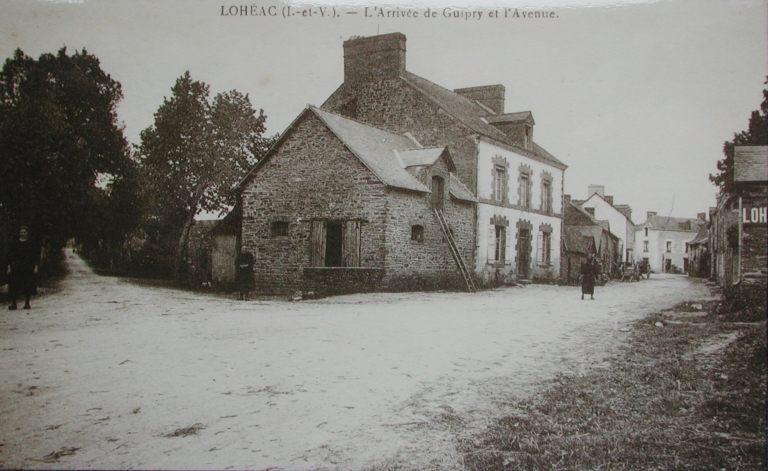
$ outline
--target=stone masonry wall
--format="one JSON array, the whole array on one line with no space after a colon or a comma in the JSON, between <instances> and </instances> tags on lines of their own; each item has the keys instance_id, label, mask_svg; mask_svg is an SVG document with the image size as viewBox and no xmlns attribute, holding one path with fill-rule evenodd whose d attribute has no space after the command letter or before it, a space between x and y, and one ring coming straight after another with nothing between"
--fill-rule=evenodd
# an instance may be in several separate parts
<instances>
[{"instance_id":1,"label":"stone masonry wall","mask_svg":"<svg viewBox=\"0 0 768 471\"><path fill-rule=\"evenodd\" d=\"M465 289L463 280L451 254L450 248L433 210L430 195L416 195L390 189L390 195L387 211L387 272L383 283L394 289L429 289L442 288ZM449 197L449 186L450 176L446 165L442 159L431 167L421 170L416 176L429 187L433 175L440 175L446 181L443 211L458 247L471 271L474 251L474 208L472 203L457 202ZM423 241L411 241L411 227L415 224L422 225L424 229ZM409 284L415 285L410 288L400 285Z\"/></svg>"},{"instance_id":2,"label":"stone masonry wall","mask_svg":"<svg viewBox=\"0 0 768 471\"><path fill-rule=\"evenodd\" d=\"M313 219L365 219L361 226L361 267L383 267L385 258L384 243L386 219L385 206L386 188L325 126L315 114L307 113L286 138L278 150L247 185L243 193L242 251L252 251L256 259L255 267L256 291L268 293L288 293L302 288L302 269L310 265L310 233ZM271 237L271 222L276 220L288 222L289 235L285 237Z\"/></svg>"}]
</instances>

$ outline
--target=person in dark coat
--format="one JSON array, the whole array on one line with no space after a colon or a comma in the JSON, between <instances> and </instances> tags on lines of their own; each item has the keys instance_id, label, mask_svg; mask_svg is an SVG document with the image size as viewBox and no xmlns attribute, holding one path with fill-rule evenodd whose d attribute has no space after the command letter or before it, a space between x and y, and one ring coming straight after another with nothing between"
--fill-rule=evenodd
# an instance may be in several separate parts
<instances>
[{"instance_id":1,"label":"person in dark coat","mask_svg":"<svg viewBox=\"0 0 768 471\"><path fill-rule=\"evenodd\" d=\"M590 254L586 262L581 267L581 284L582 292L581 299L583 300L585 294L589 294L594 301L594 287L596 278L599 272L598 267L594 260L594 256Z\"/></svg>"},{"instance_id":2,"label":"person in dark coat","mask_svg":"<svg viewBox=\"0 0 768 471\"><path fill-rule=\"evenodd\" d=\"M40 253L39 248L32 242L28 239L29 233L27 226L21 226L19 233L19 239L10 244L7 270L8 278L9 292L11 304L7 309L12 310L17 309L17 298L22 295L25 299L24 309L30 309L30 297L37 293L37 276Z\"/></svg>"},{"instance_id":3,"label":"person in dark coat","mask_svg":"<svg viewBox=\"0 0 768 471\"><path fill-rule=\"evenodd\" d=\"M255 281L253 270L254 262L254 256L249 252L239 254L235 261L236 275L236 283L239 293L239 300L246 300L249 293Z\"/></svg>"}]
</instances>

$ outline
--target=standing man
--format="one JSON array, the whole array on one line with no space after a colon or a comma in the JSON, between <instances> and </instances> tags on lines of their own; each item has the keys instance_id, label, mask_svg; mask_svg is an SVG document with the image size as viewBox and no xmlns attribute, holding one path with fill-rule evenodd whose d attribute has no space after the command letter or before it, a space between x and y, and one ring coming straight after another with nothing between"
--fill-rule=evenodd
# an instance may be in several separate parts
<instances>
[{"instance_id":1,"label":"standing man","mask_svg":"<svg viewBox=\"0 0 768 471\"><path fill-rule=\"evenodd\" d=\"M586 263L582 264L581 269L581 284L582 292L581 299L583 300L585 294L589 294L594 301L594 291L595 281L598 274L598 269L594 259L594 255L589 253Z\"/></svg>"},{"instance_id":2,"label":"standing man","mask_svg":"<svg viewBox=\"0 0 768 471\"><path fill-rule=\"evenodd\" d=\"M239 300L246 300L249 293L255 281L253 270L253 268L255 261L253 256L250 252L240 253L235 262L236 274L236 283L239 293Z\"/></svg>"},{"instance_id":3,"label":"standing man","mask_svg":"<svg viewBox=\"0 0 768 471\"><path fill-rule=\"evenodd\" d=\"M9 260L7 271L9 283L9 293L11 300L11 304L7 309L12 310L17 310L17 298L24 295L25 303L22 309L30 309L30 297L37 293L37 283L36 276L38 272L38 267L40 255L38 247L29 240L29 229L25 226L21 226L19 233L19 239L13 242L9 248Z\"/></svg>"}]
</instances>

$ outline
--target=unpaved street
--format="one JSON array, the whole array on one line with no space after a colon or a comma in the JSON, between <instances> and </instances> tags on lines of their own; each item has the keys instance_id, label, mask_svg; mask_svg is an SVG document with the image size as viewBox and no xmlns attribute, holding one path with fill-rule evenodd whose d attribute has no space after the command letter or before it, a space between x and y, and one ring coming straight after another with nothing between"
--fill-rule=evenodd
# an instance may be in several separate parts
<instances>
[{"instance_id":1,"label":"unpaved street","mask_svg":"<svg viewBox=\"0 0 768 471\"><path fill-rule=\"evenodd\" d=\"M475 293L423 293L354 295L294 303L279 301L247 301L137 285L121 279L95 276L78 257L68 252L71 274L61 282L61 291L34 300L32 311L0 311L0 468L10 468L337 469L372 469L386 465L423 469L458 469L462 460L452 446L456 438L482 427L504 412L510 396L536 393L536 383L560 373L574 373L600 365L627 336L625 327L632 321L681 301L710 298L707 286L686 277L658 275L638 283L613 283L596 289L596 301L579 301L579 288L535 285Z\"/></svg>"}]
</instances>

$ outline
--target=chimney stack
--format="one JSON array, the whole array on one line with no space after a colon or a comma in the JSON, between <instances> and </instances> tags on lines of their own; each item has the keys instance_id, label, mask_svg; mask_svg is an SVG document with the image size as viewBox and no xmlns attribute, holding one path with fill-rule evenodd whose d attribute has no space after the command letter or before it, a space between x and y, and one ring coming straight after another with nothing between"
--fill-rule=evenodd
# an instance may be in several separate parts
<instances>
[{"instance_id":1,"label":"chimney stack","mask_svg":"<svg viewBox=\"0 0 768 471\"><path fill-rule=\"evenodd\" d=\"M343 43L344 55L344 83L352 86L368 82L374 82L386 79L393 79L404 75L405 71L406 49L406 37L401 33L392 33L368 37L351 38Z\"/></svg>"},{"instance_id":2,"label":"chimney stack","mask_svg":"<svg viewBox=\"0 0 768 471\"><path fill-rule=\"evenodd\" d=\"M612 196L605 196L604 198L609 204L613 206L614 202L614 197Z\"/></svg>"},{"instance_id":3,"label":"chimney stack","mask_svg":"<svg viewBox=\"0 0 768 471\"><path fill-rule=\"evenodd\" d=\"M595 208L593 207L583 207L584 210L594 218L595 216Z\"/></svg>"},{"instance_id":4,"label":"chimney stack","mask_svg":"<svg viewBox=\"0 0 768 471\"><path fill-rule=\"evenodd\" d=\"M604 185L589 185L588 188L588 193L587 198L591 197L594 194L598 194L599 196L604 198Z\"/></svg>"},{"instance_id":5,"label":"chimney stack","mask_svg":"<svg viewBox=\"0 0 768 471\"><path fill-rule=\"evenodd\" d=\"M457 89L454 90L454 92L471 100L476 100L492 110L498 115L504 114L505 102L505 87L500 84L495 85L491 85Z\"/></svg>"},{"instance_id":6,"label":"chimney stack","mask_svg":"<svg viewBox=\"0 0 768 471\"><path fill-rule=\"evenodd\" d=\"M647 219L649 219L653 216L656 216L657 213L656 212L648 211L647 214Z\"/></svg>"},{"instance_id":7,"label":"chimney stack","mask_svg":"<svg viewBox=\"0 0 768 471\"><path fill-rule=\"evenodd\" d=\"M567 208L571 203L571 195L567 194L564 194L563 196L564 204L564 208Z\"/></svg>"}]
</instances>

